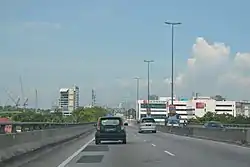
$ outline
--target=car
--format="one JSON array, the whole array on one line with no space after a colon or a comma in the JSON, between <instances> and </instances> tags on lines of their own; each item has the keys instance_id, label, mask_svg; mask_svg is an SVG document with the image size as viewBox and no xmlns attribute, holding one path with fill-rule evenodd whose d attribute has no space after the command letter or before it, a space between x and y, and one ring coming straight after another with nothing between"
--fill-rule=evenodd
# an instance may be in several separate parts
<instances>
[{"instance_id":1,"label":"car","mask_svg":"<svg viewBox=\"0 0 250 167\"><path fill-rule=\"evenodd\" d=\"M157 129L156 131L156 123L154 119L154 118L149 117L145 117L143 118L142 118L139 124L139 131L138 131L139 133L146 132L151 132L156 133Z\"/></svg>"},{"instance_id":2,"label":"car","mask_svg":"<svg viewBox=\"0 0 250 167\"><path fill-rule=\"evenodd\" d=\"M217 121L208 121L210 122L206 122L203 127L209 129L225 129L225 128L222 123L221 123Z\"/></svg>"},{"instance_id":3,"label":"car","mask_svg":"<svg viewBox=\"0 0 250 167\"><path fill-rule=\"evenodd\" d=\"M128 126L128 123L124 123L122 118L120 117L115 117L110 116L106 117L100 117L95 125L96 126L95 139L95 144L100 144L102 140L103 141L122 141L123 144L126 144L126 131L125 126Z\"/></svg>"},{"instance_id":4,"label":"car","mask_svg":"<svg viewBox=\"0 0 250 167\"><path fill-rule=\"evenodd\" d=\"M179 127L180 125L179 121L177 120L168 120L167 125L168 126L175 127Z\"/></svg>"}]
</instances>

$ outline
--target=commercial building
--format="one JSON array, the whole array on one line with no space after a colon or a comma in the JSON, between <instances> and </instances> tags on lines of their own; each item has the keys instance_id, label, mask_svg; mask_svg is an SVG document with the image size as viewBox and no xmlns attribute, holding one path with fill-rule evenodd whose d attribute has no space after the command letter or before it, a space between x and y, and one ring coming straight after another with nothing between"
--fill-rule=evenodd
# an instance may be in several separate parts
<instances>
[{"instance_id":1,"label":"commercial building","mask_svg":"<svg viewBox=\"0 0 250 167\"><path fill-rule=\"evenodd\" d=\"M192 101L193 105L195 108L195 114L197 117L201 117L205 115L208 112L212 112L218 114L229 114L233 116L235 116L237 115L236 108L236 101L226 101L228 100L221 101L217 101L213 99L210 97L193 97Z\"/></svg>"},{"instance_id":2,"label":"commercial building","mask_svg":"<svg viewBox=\"0 0 250 167\"><path fill-rule=\"evenodd\" d=\"M237 102L236 103L236 115L240 115L248 117L250 117L250 101L239 101Z\"/></svg>"},{"instance_id":3,"label":"commercial building","mask_svg":"<svg viewBox=\"0 0 250 167\"><path fill-rule=\"evenodd\" d=\"M174 107L175 105L175 109L176 113L180 116L181 123L185 121L184 120L195 118L195 109L193 105L192 100L185 100L187 99L183 100L179 99L180 100L174 100L173 103ZM167 113L170 113L169 109L169 105L171 105L171 100L168 100L167 103Z\"/></svg>"},{"instance_id":4,"label":"commercial building","mask_svg":"<svg viewBox=\"0 0 250 167\"><path fill-rule=\"evenodd\" d=\"M148 104L148 101L146 100L138 100L137 105L138 103L138 120L149 115L155 119L157 121L155 122L163 123L165 122L165 118L168 116L169 110L169 106L171 102L171 98L169 97L159 97L159 99L157 100L150 100ZM188 101L176 100L174 98L174 104L176 109L176 113L179 114L182 121L181 121L182 123L185 119L189 119L194 118L194 109L192 106L192 101ZM148 105L149 105L150 111L148 111Z\"/></svg>"},{"instance_id":5,"label":"commercial building","mask_svg":"<svg viewBox=\"0 0 250 167\"><path fill-rule=\"evenodd\" d=\"M79 107L79 87L75 86L72 88L61 88L59 94L60 92L59 103L59 107L65 116L66 115L71 115L71 112L75 110L75 109Z\"/></svg>"},{"instance_id":6,"label":"commercial building","mask_svg":"<svg viewBox=\"0 0 250 167\"><path fill-rule=\"evenodd\" d=\"M140 120L142 118L147 116L148 114L147 110L148 106L149 105L151 118L152 117L158 122L164 122L167 115L167 101L165 100L150 100L148 104L148 101L146 100L138 100L138 120Z\"/></svg>"},{"instance_id":7,"label":"commercial building","mask_svg":"<svg viewBox=\"0 0 250 167\"><path fill-rule=\"evenodd\" d=\"M217 101L211 97L199 96L200 97L195 97L188 99L178 99L174 99L173 103L175 107L176 113L180 115L181 122L184 120L193 118L198 117L203 117L207 112L211 112L219 114L229 114L233 116L242 115L248 117L250 116L250 101L226 101L228 100L221 101ZM138 119L141 119L142 117L146 117L148 112L149 113L151 113L151 117L154 117L158 122L162 122L164 121L164 117L168 116L169 110L169 105L171 105L171 98L169 97L159 97L159 100L150 100L149 103L150 112L148 111L147 113L148 102L147 100L138 100L137 105L138 103Z\"/></svg>"}]
</instances>

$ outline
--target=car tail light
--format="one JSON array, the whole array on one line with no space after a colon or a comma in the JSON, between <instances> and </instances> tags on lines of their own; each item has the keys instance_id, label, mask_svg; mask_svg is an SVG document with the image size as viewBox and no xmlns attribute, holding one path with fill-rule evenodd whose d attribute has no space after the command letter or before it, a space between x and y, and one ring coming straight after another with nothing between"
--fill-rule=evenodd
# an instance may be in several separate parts
<instances>
[{"instance_id":1,"label":"car tail light","mask_svg":"<svg viewBox=\"0 0 250 167\"><path fill-rule=\"evenodd\" d=\"M120 121L121 130L124 130L124 126L122 121Z\"/></svg>"},{"instance_id":2,"label":"car tail light","mask_svg":"<svg viewBox=\"0 0 250 167\"><path fill-rule=\"evenodd\" d=\"M97 130L100 130L100 122L98 120L97 126Z\"/></svg>"}]
</instances>

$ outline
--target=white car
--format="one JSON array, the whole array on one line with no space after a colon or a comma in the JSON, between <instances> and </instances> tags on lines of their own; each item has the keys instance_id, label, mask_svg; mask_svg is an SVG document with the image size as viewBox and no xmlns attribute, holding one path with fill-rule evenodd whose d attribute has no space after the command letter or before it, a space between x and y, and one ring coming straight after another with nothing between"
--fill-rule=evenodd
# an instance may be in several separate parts
<instances>
[{"instance_id":1,"label":"white car","mask_svg":"<svg viewBox=\"0 0 250 167\"><path fill-rule=\"evenodd\" d=\"M139 133L146 132L151 132L156 133L157 129L156 131L156 123L154 119L154 118L149 117L145 117L143 118L142 118L139 124L139 131L138 131Z\"/></svg>"}]
</instances>

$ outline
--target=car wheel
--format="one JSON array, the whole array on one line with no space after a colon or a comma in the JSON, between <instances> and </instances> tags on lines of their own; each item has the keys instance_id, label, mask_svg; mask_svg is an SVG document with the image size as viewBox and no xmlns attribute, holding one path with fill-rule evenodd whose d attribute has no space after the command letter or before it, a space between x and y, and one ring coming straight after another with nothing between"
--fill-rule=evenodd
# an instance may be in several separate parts
<instances>
[{"instance_id":1,"label":"car wheel","mask_svg":"<svg viewBox=\"0 0 250 167\"><path fill-rule=\"evenodd\" d=\"M156 133L156 130L154 130L153 133Z\"/></svg>"},{"instance_id":2,"label":"car wheel","mask_svg":"<svg viewBox=\"0 0 250 167\"><path fill-rule=\"evenodd\" d=\"M122 143L125 144L126 144L126 139L123 139Z\"/></svg>"},{"instance_id":3,"label":"car wheel","mask_svg":"<svg viewBox=\"0 0 250 167\"><path fill-rule=\"evenodd\" d=\"M99 139L95 139L95 143L96 145L100 144L100 140Z\"/></svg>"}]
</instances>

